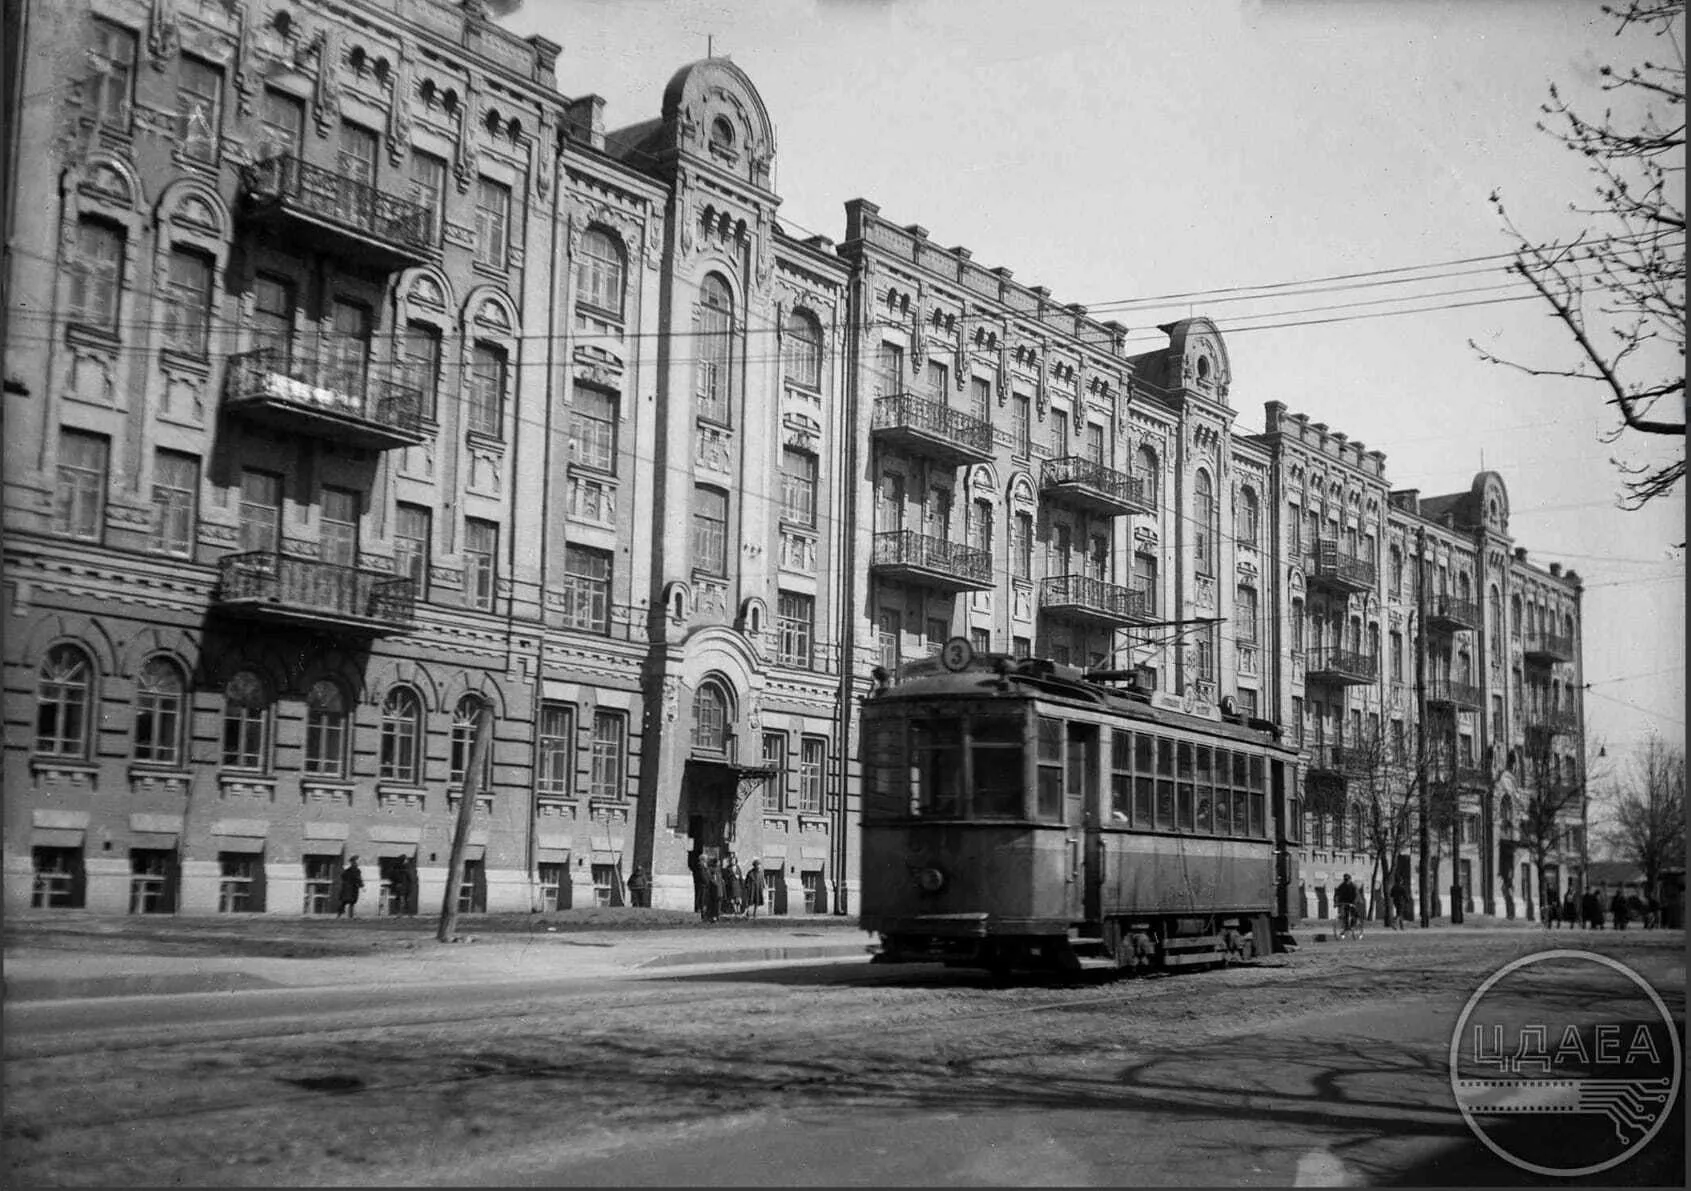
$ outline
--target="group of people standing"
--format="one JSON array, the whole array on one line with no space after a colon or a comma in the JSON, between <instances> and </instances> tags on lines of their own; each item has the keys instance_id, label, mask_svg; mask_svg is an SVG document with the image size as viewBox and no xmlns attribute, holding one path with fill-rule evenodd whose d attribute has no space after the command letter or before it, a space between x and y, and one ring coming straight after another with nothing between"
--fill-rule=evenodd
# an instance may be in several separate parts
<instances>
[{"instance_id":1,"label":"group of people standing","mask_svg":"<svg viewBox=\"0 0 1691 1191\"><path fill-rule=\"evenodd\" d=\"M1576 925L1586 929L1601 930L1605 928L1604 898L1596 891L1588 889L1577 900L1570 889L1559 903L1553 896L1546 899L1546 924L1552 928L1565 924L1571 929ZM1654 898L1643 898L1617 890L1607 902L1609 918L1615 930L1624 930L1635 917L1644 929L1652 929L1659 924L1659 906Z\"/></svg>"},{"instance_id":2,"label":"group of people standing","mask_svg":"<svg viewBox=\"0 0 1691 1191\"><path fill-rule=\"evenodd\" d=\"M383 874L390 891L391 913L411 915L416 913L417 876L414 858L408 856L391 863L384 862ZM339 881L336 917L355 918L357 906L365 881L356 855L352 855L342 870Z\"/></svg>"},{"instance_id":3,"label":"group of people standing","mask_svg":"<svg viewBox=\"0 0 1691 1191\"><path fill-rule=\"evenodd\" d=\"M749 867L742 873L734 854L728 853L719 859L705 854L696 855L692 861L695 891L695 909L706 923L717 922L723 914L754 917L765 902L765 880L761 860L754 859Z\"/></svg>"}]
</instances>

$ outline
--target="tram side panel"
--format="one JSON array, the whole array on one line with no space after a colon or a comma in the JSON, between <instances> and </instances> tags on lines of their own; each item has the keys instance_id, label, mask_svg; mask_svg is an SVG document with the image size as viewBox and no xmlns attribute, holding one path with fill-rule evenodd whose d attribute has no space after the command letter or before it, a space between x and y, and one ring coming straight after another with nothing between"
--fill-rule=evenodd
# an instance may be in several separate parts
<instances>
[{"instance_id":1,"label":"tram side panel","mask_svg":"<svg viewBox=\"0 0 1691 1191\"><path fill-rule=\"evenodd\" d=\"M906 825L866 823L863 827L863 881L861 922L865 930L887 933L971 936L1031 929L1044 922L1065 929L1071 915L1066 902L1075 883L1064 879L1068 851L1063 832L1017 825L915 823Z\"/></svg>"},{"instance_id":2,"label":"tram side panel","mask_svg":"<svg viewBox=\"0 0 1691 1191\"><path fill-rule=\"evenodd\" d=\"M1105 864L1101 908L1105 917L1182 915L1220 913L1267 914L1274 908L1275 864L1271 845L1257 841L1167 836L1130 832L1105 832Z\"/></svg>"}]
</instances>

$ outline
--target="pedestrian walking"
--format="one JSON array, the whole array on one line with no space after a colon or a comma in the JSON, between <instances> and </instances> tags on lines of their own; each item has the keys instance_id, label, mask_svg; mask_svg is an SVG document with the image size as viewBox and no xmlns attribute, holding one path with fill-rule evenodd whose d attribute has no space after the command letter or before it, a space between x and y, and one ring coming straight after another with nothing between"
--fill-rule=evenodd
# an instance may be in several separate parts
<instances>
[{"instance_id":1,"label":"pedestrian walking","mask_svg":"<svg viewBox=\"0 0 1691 1191\"><path fill-rule=\"evenodd\" d=\"M1401 930L1406 929L1407 922L1411 916L1413 911L1412 901L1406 883L1399 882L1394 887L1393 896L1396 913L1396 921L1397 929Z\"/></svg>"},{"instance_id":2,"label":"pedestrian walking","mask_svg":"<svg viewBox=\"0 0 1691 1191\"><path fill-rule=\"evenodd\" d=\"M1610 903L1610 909L1613 919L1615 931L1625 930L1629 917L1629 908L1625 896L1621 891L1617 890Z\"/></svg>"},{"instance_id":3,"label":"pedestrian walking","mask_svg":"<svg viewBox=\"0 0 1691 1191\"><path fill-rule=\"evenodd\" d=\"M1552 890L1547 890L1543 900L1545 908L1546 924L1552 931L1561 925L1561 901Z\"/></svg>"},{"instance_id":4,"label":"pedestrian walking","mask_svg":"<svg viewBox=\"0 0 1691 1191\"><path fill-rule=\"evenodd\" d=\"M364 883L357 856L353 854L342 873L339 888L339 903L336 917L346 916L349 920L355 917L355 907L358 900Z\"/></svg>"},{"instance_id":5,"label":"pedestrian walking","mask_svg":"<svg viewBox=\"0 0 1691 1191\"><path fill-rule=\"evenodd\" d=\"M754 859L745 876L745 893L746 911L750 917L755 918L759 908L765 904L765 879L760 859Z\"/></svg>"},{"instance_id":6,"label":"pedestrian walking","mask_svg":"<svg viewBox=\"0 0 1691 1191\"><path fill-rule=\"evenodd\" d=\"M647 908L650 904L651 879L647 866L637 865L628 879L627 884L633 906L637 908Z\"/></svg>"},{"instance_id":7,"label":"pedestrian walking","mask_svg":"<svg viewBox=\"0 0 1691 1191\"><path fill-rule=\"evenodd\" d=\"M731 853L726 860L724 871L724 883L725 889L723 911L730 916L737 915L740 911L743 894L743 884L737 861Z\"/></svg>"},{"instance_id":8,"label":"pedestrian walking","mask_svg":"<svg viewBox=\"0 0 1691 1191\"><path fill-rule=\"evenodd\" d=\"M1562 918L1569 929L1573 929L1578 923L1579 912L1575 897L1571 889L1565 895L1562 907Z\"/></svg>"},{"instance_id":9,"label":"pedestrian walking","mask_svg":"<svg viewBox=\"0 0 1691 1191\"><path fill-rule=\"evenodd\" d=\"M1603 913L1600 899L1595 890L1588 889L1582 896L1581 903L1582 917L1588 929L1597 930L1603 929Z\"/></svg>"},{"instance_id":10,"label":"pedestrian walking","mask_svg":"<svg viewBox=\"0 0 1691 1191\"><path fill-rule=\"evenodd\" d=\"M716 923L719 919L724 892L724 885L720 867L713 859L705 864L705 878L703 920L708 923Z\"/></svg>"},{"instance_id":11,"label":"pedestrian walking","mask_svg":"<svg viewBox=\"0 0 1691 1191\"><path fill-rule=\"evenodd\" d=\"M707 881L704 858L702 852L696 852L689 856L689 866L694 879L695 905L694 910L703 918L705 910L705 890Z\"/></svg>"}]
</instances>

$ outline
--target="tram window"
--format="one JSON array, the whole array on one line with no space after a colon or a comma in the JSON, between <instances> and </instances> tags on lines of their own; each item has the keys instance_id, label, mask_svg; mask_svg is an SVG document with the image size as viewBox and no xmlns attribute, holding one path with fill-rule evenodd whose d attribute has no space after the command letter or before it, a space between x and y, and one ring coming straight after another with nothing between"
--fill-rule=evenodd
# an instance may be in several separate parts
<instances>
[{"instance_id":1,"label":"tram window","mask_svg":"<svg viewBox=\"0 0 1691 1191\"><path fill-rule=\"evenodd\" d=\"M1249 783L1249 768L1254 764L1260 773L1260 758L1254 759L1243 753L1237 753L1233 759L1233 783L1234 833L1241 835L1247 834L1249 829L1247 804Z\"/></svg>"},{"instance_id":2,"label":"tram window","mask_svg":"<svg viewBox=\"0 0 1691 1191\"><path fill-rule=\"evenodd\" d=\"M1215 810L1214 832L1219 835L1226 835L1234 832L1230 787L1230 777L1231 753L1226 750L1216 749L1214 756Z\"/></svg>"},{"instance_id":3,"label":"tram window","mask_svg":"<svg viewBox=\"0 0 1691 1191\"><path fill-rule=\"evenodd\" d=\"M956 817L962 813L961 793L963 770L963 759L960 727L956 722L933 721L916 721L911 724L910 737L912 758L911 777L911 802L916 814L929 817Z\"/></svg>"},{"instance_id":4,"label":"tram window","mask_svg":"<svg viewBox=\"0 0 1691 1191\"><path fill-rule=\"evenodd\" d=\"M1215 829L1215 821L1222 817L1219 808L1212 813L1212 797L1211 750L1208 746L1196 746L1195 759L1196 806L1196 831L1208 833Z\"/></svg>"},{"instance_id":5,"label":"tram window","mask_svg":"<svg viewBox=\"0 0 1691 1191\"><path fill-rule=\"evenodd\" d=\"M1111 765L1111 820L1117 824L1131 822L1132 785L1132 738L1130 733L1118 730L1112 732Z\"/></svg>"},{"instance_id":6,"label":"tram window","mask_svg":"<svg viewBox=\"0 0 1691 1191\"><path fill-rule=\"evenodd\" d=\"M863 764L864 814L870 818L900 817L914 812L909 797L911 787L909 771L905 770L903 721L865 721L862 751Z\"/></svg>"},{"instance_id":7,"label":"tram window","mask_svg":"<svg viewBox=\"0 0 1691 1191\"><path fill-rule=\"evenodd\" d=\"M1168 740L1157 740L1157 792L1156 825L1164 829L1171 829L1175 826L1174 763L1174 751L1173 742Z\"/></svg>"},{"instance_id":8,"label":"tram window","mask_svg":"<svg viewBox=\"0 0 1691 1191\"><path fill-rule=\"evenodd\" d=\"M1063 798L1063 751L1064 733L1062 720L1042 716L1037 719L1038 736L1037 818L1061 821Z\"/></svg>"},{"instance_id":9,"label":"tram window","mask_svg":"<svg viewBox=\"0 0 1691 1191\"><path fill-rule=\"evenodd\" d=\"M1251 778L1249 796L1250 818L1250 833L1255 836L1262 836L1265 831L1264 805L1265 801L1264 774L1264 759L1259 757L1251 758L1250 771Z\"/></svg>"},{"instance_id":10,"label":"tram window","mask_svg":"<svg viewBox=\"0 0 1691 1191\"><path fill-rule=\"evenodd\" d=\"M1154 738L1142 733L1135 736L1134 743L1135 795L1134 823L1137 828L1150 829L1156 824L1153 813L1154 799Z\"/></svg>"},{"instance_id":11,"label":"tram window","mask_svg":"<svg viewBox=\"0 0 1691 1191\"><path fill-rule=\"evenodd\" d=\"M1178 827L1190 831L1194 825L1193 748L1192 743L1182 741L1177 744L1177 805Z\"/></svg>"},{"instance_id":12,"label":"tram window","mask_svg":"<svg viewBox=\"0 0 1691 1191\"><path fill-rule=\"evenodd\" d=\"M970 723L972 776L972 818L1023 818L1026 814L1023 798L1024 775L1023 764L1023 721L1018 718L975 718Z\"/></svg>"}]
</instances>

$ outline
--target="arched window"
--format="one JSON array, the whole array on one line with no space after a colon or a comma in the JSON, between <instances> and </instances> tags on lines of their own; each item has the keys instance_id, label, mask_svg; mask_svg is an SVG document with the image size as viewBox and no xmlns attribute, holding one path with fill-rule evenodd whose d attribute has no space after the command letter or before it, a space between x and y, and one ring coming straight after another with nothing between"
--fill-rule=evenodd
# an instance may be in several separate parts
<instances>
[{"instance_id":1,"label":"arched window","mask_svg":"<svg viewBox=\"0 0 1691 1191\"><path fill-rule=\"evenodd\" d=\"M733 124L725 117L718 115L711 121L710 144L713 149L732 150L735 139Z\"/></svg>"},{"instance_id":2,"label":"arched window","mask_svg":"<svg viewBox=\"0 0 1691 1191\"><path fill-rule=\"evenodd\" d=\"M223 720L222 764L226 767L261 770L267 768L271 715L271 699L261 680L252 671L240 671L231 678L225 689L225 706Z\"/></svg>"},{"instance_id":3,"label":"arched window","mask_svg":"<svg viewBox=\"0 0 1691 1191\"><path fill-rule=\"evenodd\" d=\"M1511 637L1518 640L1521 636L1522 630L1522 601L1519 594L1513 594L1510 601L1510 633Z\"/></svg>"},{"instance_id":4,"label":"arched window","mask_svg":"<svg viewBox=\"0 0 1691 1191\"><path fill-rule=\"evenodd\" d=\"M1293 653L1302 653L1305 648L1305 627L1304 604L1302 598L1293 598L1290 603L1290 612L1289 623L1291 643L1290 647Z\"/></svg>"},{"instance_id":5,"label":"arched window","mask_svg":"<svg viewBox=\"0 0 1691 1191\"><path fill-rule=\"evenodd\" d=\"M473 694L465 694L454 708L450 739L449 784L454 791L461 792L464 784L479 717L486 704L482 698ZM491 787L492 769L492 748L490 739L488 751L483 756L479 782L481 795L486 795Z\"/></svg>"},{"instance_id":6,"label":"arched window","mask_svg":"<svg viewBox=\"0 0 1691 1191\"><path fill-rule=\"evenodd\" d=\"M397 686L390 691L383 704L380 742L379 775L381 779L413 785L418 783L420 775L421 701L415 691L406 686Z\"/></svg>"},{"instance_id":7,"label":"arched window","mask_svg":"<svg viewBox=\"0 0 1691 1191\"><path fill-rule=\"evenodd\" d=\"M51 648L38 674L35 751L42 755L82 758L88 755L89 722L95 691L93 664L88 655L78 647L66 644Z\"/></svg>"},{"instance_id":8,"label":"arched window","mask_svg":"<svg viewBox=\"0 0 1691 1191\"><path fill-rule=\"evenodd\" d=\"M1157 456L1148 445L1140 445L1135 456L1135 476L1140 486L1140 495L1154 508L1158 501L1159 486Z\"/></svg>"},{"instance_id":9,"label":"arched window","mask_svg":"<svg viewBox=\"0 0 1691 1191\"><path fill-rule=\"evenodd\" d=\"M181 667L168 658L156 657L147 660L142 667L137 683L134 735L134 760L172 766L180 764L182 756L181 741L186 691L186 681Z\"/></svg>"},{"instance_id":10,"label":"arched window","mask_svg":"<svg viewBox=\"0 0 1691 1191\"><path fill-rule=\"evenodd\" d=\"M1247 487L1240 489L1240 499L1236 514L1236 539L1238 544L1253 547L1258 544L1260 525L1260 504L1254 489Z\"/></svg>"},{"instance_id":11,"label":"arched window","mask_svg":"<svg viewBox=\"0 0 1691 1191\"><path fill-rule=\"evenodd\" d=\"M726 753L729 716L729 707L727 693L716 682L706 682L700 686L694 698L692 740L694 748L717 753Z\"/></svg>"},{"instance_id":12,"label":"arched window","mask_svg":"<svg viewBox=\"0 0 1691 1191\"><path fill-rule=\"evenodd\" d=\"M1489 653L1492 661L1501 661L1502 653L1502 604L1499 590L1493 585L1489 590L1487 616L1487 633L1489 641Z\"/></svg>"},{"instance_id":13,"label":"arched window","mask_svg":"<svg viewBox=\"0 0 1691 1191\"><path fill-rule=\"evenodd\" d=\"M787 317L783 347L783 370L787 382L814 389L820 387L822 352L821 331L816 321L808 315L796 311Z\"/></svg>"},{"instance_id":14,"label":"arched window","mask_svg":"<svg viewBox=\"0 0 1691 1191\"><path fill-rule=\"evenodd\" d=\"M701 285L699 331L695 359L695 393L698 415L725 424L729 421L732 365L732 340L734 320L733 299L726 283L717 274L708 274Z\"/></svg>"},{"instance_id":15,"label":"arched window","mask_svg":"<svg viewBox=\"0 0 1691 1191\"><path fill-rule=\"evenodd\" d=\"M577 302L620 317L623 309L625 282L625 267L622 242L602 228L590 228L583 235L575 273Z\"/></svg>"},{"instance_id":16,"label":"arched window","mask_svg":"<svg viewBox=\"0 0 1691 1191\"><path fill-rule=\"evenodd\" d=\"M1194 501L1193 524L1196 574L1210 576L1215 575L1215 540L1216 510L1213 485L1207 472L1201 470L1196 473L1194 488Z\"/></svg>"},{"instance_id":17,"label":"arched window","mask_svg":"<svg viewBox=\"0 0 1691 1191\"><path fill-rule=\"evenodd\" d=\"M1459 600L1465 603L1471 603L1473 598L1471 581L1466 571L1457 573L1457 595ZM1496 631L1496 625L1492 631Z\"/></svg>"},{"instance_id":18,"label":"arched window","mask_svg":"<svg viewBox=\"0 0 1691 1191\"><path fill-rule=\"evenodd\" d=\"M342 689L333 681L321 680L312 684L307 693L306 738L304 758L305 773L331 777L344 776L348 726L347 703Z\"/></svg>"}]
</instances>

